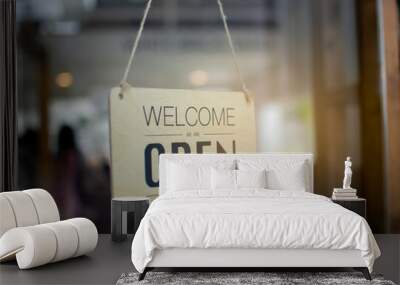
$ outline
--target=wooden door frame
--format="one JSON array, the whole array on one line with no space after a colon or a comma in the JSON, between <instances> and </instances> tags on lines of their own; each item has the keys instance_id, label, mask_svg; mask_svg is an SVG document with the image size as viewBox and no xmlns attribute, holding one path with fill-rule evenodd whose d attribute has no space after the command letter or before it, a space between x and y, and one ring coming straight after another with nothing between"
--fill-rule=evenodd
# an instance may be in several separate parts
<instances>
[{"instance_id":1,"label":"wooden door frame","mask_svg":"<svg viewBox=\"0 0 400 285\"><path fill-rule=\"evenodd\" d=\"M17 186L17 95L17 81L16 77L17 71L17 64L16 59L17 55L16 32L16 0L2 0L0 3L0 137L0 191L9 191L16 190Z\"/></svg>"},{"instance_id":2,"label":"wooden door frame","mask_svg":"<svg viewBox=\"0 0 400 285\"><path fill-rule=\"evenodd\" d=\"M393 233L400 233L400 134L400 114L399 57L399 26L398 5L396 0L377 0L378 11L380 44L379 54L380 60L381 88L381 92L383 116L384 144L384 155L385 181L386 195L385 200L387 220L386 230Z\"/></svg>"}]
</instances>

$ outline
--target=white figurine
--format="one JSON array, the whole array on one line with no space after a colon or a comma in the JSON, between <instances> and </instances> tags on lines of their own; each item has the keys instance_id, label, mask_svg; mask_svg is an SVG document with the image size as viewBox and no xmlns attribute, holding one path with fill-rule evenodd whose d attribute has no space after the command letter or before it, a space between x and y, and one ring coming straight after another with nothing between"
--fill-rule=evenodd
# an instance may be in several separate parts
<instances>
[{"instance_id":1,"label":"white figurine","mask_svg":"<svg viewBox=\"0 0 400 285\"><path fill-rule=\"evenodd\" d=\"M347 158L344 164L345 164L344 178L343 183L343 189L352 189L351 186L352 172L351 165L352 167L351 157L347 157Z\"/></svg>"}]
</instances>

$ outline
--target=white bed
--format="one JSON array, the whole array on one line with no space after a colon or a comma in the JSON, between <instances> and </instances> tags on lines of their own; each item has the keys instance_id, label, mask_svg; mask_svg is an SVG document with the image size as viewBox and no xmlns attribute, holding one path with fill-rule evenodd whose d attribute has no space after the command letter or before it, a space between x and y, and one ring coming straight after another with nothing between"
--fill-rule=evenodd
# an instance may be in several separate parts
<instances>
[{"instance_id":1,"label":"white bed","mask_svg":"<svg viewBox=\"0 0 400 285\"><path fill-rule=\"evenodd\" d=\"M381 254L366 220L360 216L333 203L327 198L313 193L313 162L311 154L200 154L165 154L160 156L160 196L152 204L141 223L132 243L132 261L137 270L142 273L140 280L148 270L155 267L348 267L360 268L368 279L375 260ZM257 168L266 166L278 179L283 187L293 187L293 189L279 189L269 190L260 188L222 189L207 189L203 186L195 189L174 189L170 180L184 179L188 176L182 168L181 177L171 174L170 167L174 165L180 165L187 168L216 166L233 164L233 169L255 172ZM192 179L206 180L201 175ZM294 185L304 185L304 189L298 189ZM272 176L267 178L273 180Z\"/></svg>"}]
</instances>

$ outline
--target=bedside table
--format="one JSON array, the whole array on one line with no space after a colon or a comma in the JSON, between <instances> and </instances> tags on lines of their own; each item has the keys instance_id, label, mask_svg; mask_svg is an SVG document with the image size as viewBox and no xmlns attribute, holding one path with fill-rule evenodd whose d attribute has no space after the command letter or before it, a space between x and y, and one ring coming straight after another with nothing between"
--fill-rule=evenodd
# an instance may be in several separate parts
<instances>
[{"instance_id":1,"label":"bedside table","mask_svg":"<svg viewBox=\"0 0 400 285\"><path fill-rule=\"evenodd\" d=\"M345 208L354 212L366 219L366 199L362 198L353 198L355 199L347 200L342 200L332 199L333 202L340 205Z\"/></svg>"},{"instance_id":2,"label":"bedside table","mask_svg":"<svg viewBox=\"0 0 400 285\"><path fill-rule=\"evenodd\" d=\"M117 197L112 199L111 204L111 233L112 241L122 241L126 239L128 233L135 234L142 218L143 218L149 206L150 199L146 197Z\"/></svg>"}]
</instances>

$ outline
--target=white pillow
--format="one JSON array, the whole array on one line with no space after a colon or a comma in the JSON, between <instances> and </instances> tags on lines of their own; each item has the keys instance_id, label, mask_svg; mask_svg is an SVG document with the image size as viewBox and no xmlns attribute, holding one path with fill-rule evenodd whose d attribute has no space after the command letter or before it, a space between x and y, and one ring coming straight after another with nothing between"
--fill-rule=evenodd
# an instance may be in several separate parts
<instances>
[{"instance_id":1,"label":"white pillow","mask_svg":"<svg viewBox=\"0 0 400 285\"><path fill-rule=\"evenodd\" d=\"M236 171L237 179L237 187L240 188L266 188L267 183L266 174L266 170L264 169L262 170L238 170Z\"/></svg>"},{"instance_id":2,"label":"white pillow","mask_svg":"<svg viewBox=\"0 0 400 285\"><path fill-rule=\"evenodd\" d=\"M285 170L284 172L276 170L271 170L267 171L267 189L279 190L306 191L306 184L307 186L306 178L303 167L297 167L299 168L289 169Z\"/></svg>"},{"instance_id":3,"label":"white pillow","mask_svg":"<svg viewBox=\"0 0 400 285\"><path fill-rule=\"evenodd\" d=\"M211 185L210 184L210 167L204 166L198 166L178 164L170 162L168 166L168 189L171 191L180 191L198 189L210 189Z\"/></svg>"},{"instance_id":4,"label":"white pillow","mask_svg":"<svg viewBox=\"0 0 400 285\"><path fill-rule=\"evenodd\" d=\"M238 159L238 170L259 170L266 169L266 179L267 183L266 188L274 190L306 191L309 187L310 181L308 181L309 174L306 160L292 159Z\"/></svg>"},{"instance_id":5,"label":"white pillow","mask_svg":"<svg viewBox=\"0 0 400 285\"><path fill-rule=\"evenodd\" d=\"M226 169L221 169L211 168L211 187L213 190L224 189L228 189L232 190L236 189L236 170Z\"/></svg>"},{"instance_id":6,"label":"white pillow","mask_svg":"<svg viewBox=\"0 0 400 285\"><path fill-rule=\"evenodd\" d=\"M166 166L166 191L169 192L169 191L196 190L202 189L211 190L211 167L218 169L235 169L236 164L236 160L228 159L221 159L215 160L209 159L205 156L201 159L196 159L192 160L190 156L179 159L169 160Z\"/></svg>"}]
</instances>

